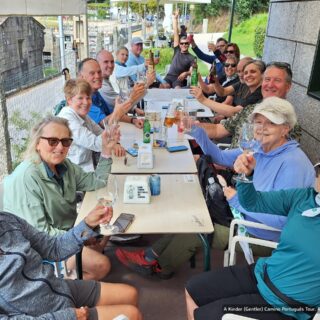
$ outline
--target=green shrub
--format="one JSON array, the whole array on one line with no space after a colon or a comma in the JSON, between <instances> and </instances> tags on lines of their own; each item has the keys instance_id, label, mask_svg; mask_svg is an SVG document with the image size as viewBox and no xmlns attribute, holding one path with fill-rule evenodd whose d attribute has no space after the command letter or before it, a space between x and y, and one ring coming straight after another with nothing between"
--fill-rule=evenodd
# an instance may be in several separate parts
<instances>
[{"instance_id":1,"label":"green shrub","mask_svg":"<svg viewBox=\"0 0 320 320\"><path fill-rule=\"evenodd\" d=\"M254 52L257 57L262 58L264 46L264 44L266 33L266 28L264 27L259 26L255 29L255 33L253 46Z\"/></svg>"},{"instance_id":2,"label":"green shrub","mask_svg":"<svg viewBox=\"0 0 320 320\"><path fill-rule=\"evenodd\" d=\"M48 67L46 68L44 68L44 75L45 77L49 77L49 76L58 74L59 72L56 68Z\"/></svg>"}]
</instances>

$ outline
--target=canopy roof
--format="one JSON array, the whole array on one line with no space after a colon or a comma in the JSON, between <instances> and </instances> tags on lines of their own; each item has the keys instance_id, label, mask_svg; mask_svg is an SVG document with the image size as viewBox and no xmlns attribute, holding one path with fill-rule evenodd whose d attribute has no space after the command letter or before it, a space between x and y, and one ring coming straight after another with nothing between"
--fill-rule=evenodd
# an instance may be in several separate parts
<instances>
[{"instance_id":1,"label":"canopy roof","mask_svg":"<svg viewBox=\"0 0 320 320\"><path fill-rule=\"evenodd\" d=\"M0 11L0 15L4 15L9 16L14 15L45 16L52 16L75 15L86 14L86 0L1 0Z\"/></svg>"}]
</instances>

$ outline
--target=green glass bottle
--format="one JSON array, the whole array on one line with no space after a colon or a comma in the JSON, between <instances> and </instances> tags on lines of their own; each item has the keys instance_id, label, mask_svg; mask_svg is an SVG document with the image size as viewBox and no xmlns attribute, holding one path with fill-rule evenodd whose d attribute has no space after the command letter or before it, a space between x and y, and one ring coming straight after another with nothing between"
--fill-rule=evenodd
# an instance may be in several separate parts
<instances>
[{"instance_id":1,"label":"green glass bottle","mask_svg":"<svg viewBox=\"0 0 320 320\"><path fill-rule=\"evenodd\" d=\"M144 120L143 133L143 143L150 143L151 139L150 135L151 133L151 127L150 123L148 119L146 119Z\"/></svg>"},{"instance_id":2,"label":"green glass bottle","mask_svg":"<svg viewBox=\"0 0 320 320\"><path fill-rule=\"evenodd\" d=\"M193 63L192 69L191 80L191 86L198 86L198 75L197 60L195 59Z\"/></svg>"}]
</instances>

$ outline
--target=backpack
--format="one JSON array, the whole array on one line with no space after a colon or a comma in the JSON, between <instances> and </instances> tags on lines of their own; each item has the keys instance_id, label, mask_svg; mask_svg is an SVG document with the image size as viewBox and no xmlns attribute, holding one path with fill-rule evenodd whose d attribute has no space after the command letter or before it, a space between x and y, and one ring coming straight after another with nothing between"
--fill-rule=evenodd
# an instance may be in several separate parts
<instances>
[{"instance_id":1,"label":"backpack","mask_svg":"<svg viewBox=\"0 0 320 320\"><path fill-rule=\"evenodd\" d=\"M201 155L196 164L197 165L199 182L201 186L203 194L205 198L208 209L213 223L217 223L221 225L229 227L233 216L228 203L224 195L222 186L220 184L218 179L216 170L213 165L211 157L208 155Z\"/></svg>"}]
</instances>

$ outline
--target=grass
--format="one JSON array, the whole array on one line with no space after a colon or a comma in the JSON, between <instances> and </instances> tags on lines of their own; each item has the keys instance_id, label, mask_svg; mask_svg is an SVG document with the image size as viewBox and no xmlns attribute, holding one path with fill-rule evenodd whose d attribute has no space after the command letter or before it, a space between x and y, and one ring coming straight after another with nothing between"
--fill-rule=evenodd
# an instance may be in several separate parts
<instances>
[{"instance_id":1,"label":"grass","mask_svg":"<svg viewBox=\"0 0 320 320\"><path fill-rule=\"evenodd\" d=\"M268 13L261 13L263 14L258 14L234 27L232 31L232 35L231 42L237 43L240 49L241 55L255 57L256 55L254 51L253 46L255 34L255 30L257 26L267 26ZM224 37L228 38L228 32L224 33Z\"/></svg>"}]
</instances>

